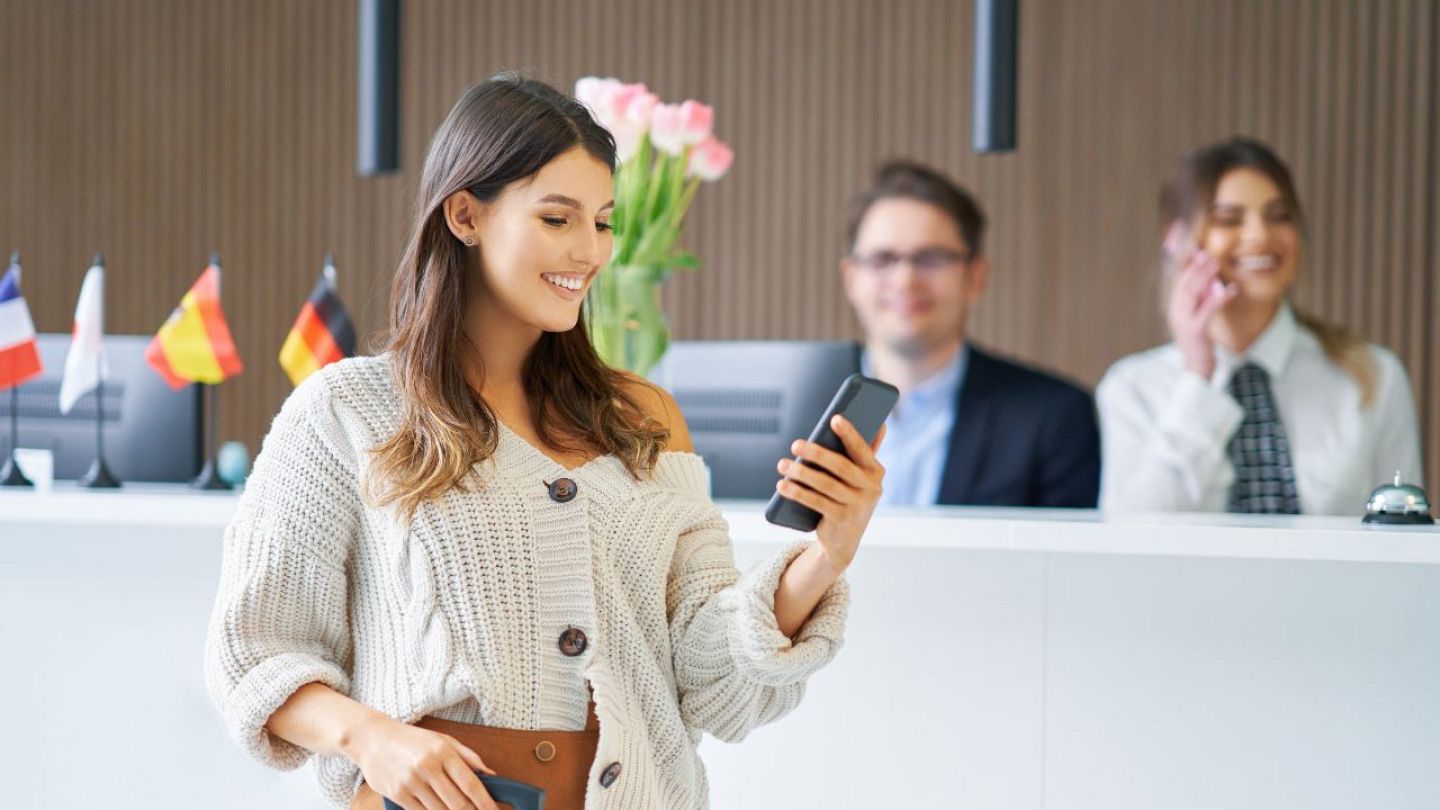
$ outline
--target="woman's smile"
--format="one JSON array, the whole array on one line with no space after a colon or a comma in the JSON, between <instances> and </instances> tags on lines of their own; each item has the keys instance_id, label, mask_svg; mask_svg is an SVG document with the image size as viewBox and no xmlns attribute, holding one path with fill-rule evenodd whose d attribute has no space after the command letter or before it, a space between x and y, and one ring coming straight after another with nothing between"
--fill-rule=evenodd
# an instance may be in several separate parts
<instances>
[{"instance_id":1,"label":"woman's smile","mask_svg":"<svg viewBox=\"0 0 1440 810\"><path fill-rule=\"evenodd\" d=\"M574 301L582 299L585 295L589 274L569 273L547 273L542 275L542 279L555 294L568 301Z\"/></svg>"},{"instance_id":2,"label":"woman's smile","mask_svg":"<svg viewBox=\"0 0 1440 810\"><path fill-rule=\"evenodd\" d=\"M1232 261L1234 268L1238 271L1244 273L1255 273L1272 271L1280 268L1282 263L1277 255L1271 254L1236 255Z\"/></svg>"}]
</instances>

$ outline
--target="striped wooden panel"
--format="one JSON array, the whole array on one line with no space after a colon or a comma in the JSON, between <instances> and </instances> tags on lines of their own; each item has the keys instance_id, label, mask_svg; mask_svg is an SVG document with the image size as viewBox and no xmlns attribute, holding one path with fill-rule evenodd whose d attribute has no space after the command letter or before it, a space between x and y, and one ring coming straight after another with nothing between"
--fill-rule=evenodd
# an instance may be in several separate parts
<instances>
[{"instance_id":1,"label":"striped wooden panel","mask_svg":"<svg viewBox=\"0 0 1440 810\"><path fill-rule=\"evenodd\" d=\"M355 3L351 0L48 0L0 0L0 248L25 250L28 294L40 329L64 331L89 256L104 250L110 265L108 327L116 332L153 332L216 248L225 263L225 303L248 370L222 391L222 431L255 447L289 386L274 356L328 249L338 257L341 291L365 336L384 330L390 274L401 246L416 175L428 137L463 88L500 68L522 67L565 88L584 73L644 80L665 98L697 97L716 104L719 132L739 154L732 174L700 195L687 236L708 267L669 283L664 299L679 338L855 338L859 333L837 282L844 204L885 156L918 157L950 172L980 195L991 217L992 290L971 323L978 340L1093 384L1114 359L1164 339L1155 276L1157 184L1180 152L1217 137L1246 132L1272 142L1294 168L1312 225L1299 304L1395 349L1411 372L1425 433L1428 480L1440 485L1440 352L1437 169L1440 18L1436 0L1030 0L1021 5L1019 152L981 157L968 151L972 4L950 0L613 0L607 3L430 1L405 3L402 33L402 173L366 180L355 177Z\"/></svg>"}]
</instances>

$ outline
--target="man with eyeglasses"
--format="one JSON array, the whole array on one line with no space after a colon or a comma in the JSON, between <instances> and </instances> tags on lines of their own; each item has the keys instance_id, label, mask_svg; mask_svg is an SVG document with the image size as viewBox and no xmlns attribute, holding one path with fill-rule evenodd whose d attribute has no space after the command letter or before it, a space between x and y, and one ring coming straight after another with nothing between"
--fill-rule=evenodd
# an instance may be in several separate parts
<instances>
[{"instance_id":1,"label":"man with eyeglasses","mask_svg":"<svg viewBox=\"0 0 1440 810\"><path fill-rule=\"evenodd\" d=\"M966 319L985 289L989 267L981 250L986 223L984 213L966 191L927 166L893 161L879 168L873 185L854 200L847 231L851 251L840 263L845 292L865 332L861 372L897 385L901 393L878 457L888 472L881 505L948 504L1093 508L1097 502L1100 467L1099 436L1092 397L1074 384L979 349L965 338Z\"/></svg>"}]
</instances>

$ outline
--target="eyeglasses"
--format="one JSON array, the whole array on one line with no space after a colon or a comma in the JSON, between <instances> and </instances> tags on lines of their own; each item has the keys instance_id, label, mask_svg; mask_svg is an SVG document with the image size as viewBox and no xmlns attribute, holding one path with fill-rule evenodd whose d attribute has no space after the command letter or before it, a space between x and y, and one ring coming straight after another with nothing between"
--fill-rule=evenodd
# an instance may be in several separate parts
<instances>
[{"instance_id":1,"label":"eyeglasses","mask_svg":"<svg viewBox=\"0 0 1440 810\"><path fill-rule=\"evenodd\" d=\"M950 269L968 263L972 258L968 253L942 247L927 247L908 254L904 254L886 250L881 250L865 255L855 255L851 257L852 261L863 270L876 275L885 275L895 269L902 263L909 263L917 275L933 276Z\"/></svg>"}]
</instances>

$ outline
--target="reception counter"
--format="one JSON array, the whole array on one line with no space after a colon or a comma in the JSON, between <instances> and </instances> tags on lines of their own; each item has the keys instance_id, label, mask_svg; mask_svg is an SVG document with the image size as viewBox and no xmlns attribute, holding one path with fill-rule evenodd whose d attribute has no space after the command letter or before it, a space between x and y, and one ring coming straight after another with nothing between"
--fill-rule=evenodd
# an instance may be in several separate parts
<instances>
[{"instance_id":1,"label":"reception counter","mask_svg":"<svg viewBox=\"0 0 1440 810\"><path fill-rule=\"evenodd\" d=\"M1110 518L1087 512L938 508L878 513L850 575L855 595L846 645L833 665L812 678L806 701L795 713L735 746L705 739L714 808L972 807L977 808L1440 808L1440 529L1363 527L1357 518L1256 518L1186 515ZM202 688L201 648L218 572L221 535L237 496L137 484L118 492L0 492L0 687L9 728L0 743L8 806L321 808L307 770L280 775L250 761L229 741ZM794 536L764 522L761 503L723 503L742 568Z\"/></svg>"}]
</instances>

